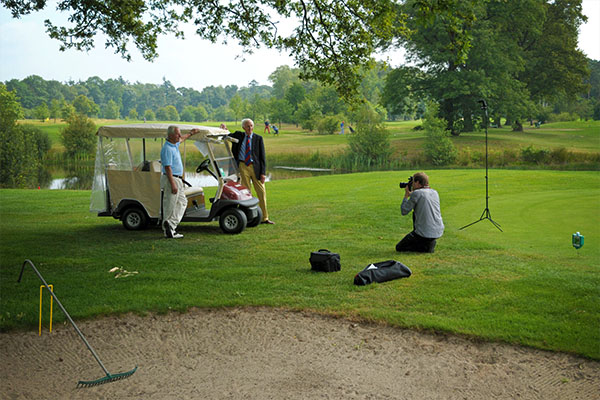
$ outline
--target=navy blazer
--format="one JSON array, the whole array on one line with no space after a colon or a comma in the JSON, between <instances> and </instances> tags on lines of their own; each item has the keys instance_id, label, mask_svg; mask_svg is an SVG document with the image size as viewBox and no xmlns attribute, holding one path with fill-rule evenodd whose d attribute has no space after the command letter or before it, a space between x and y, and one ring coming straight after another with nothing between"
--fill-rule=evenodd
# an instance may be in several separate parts
<instances>
[{"instance_id":1,"label":"navy blazer","mask_svg":"<svg viewBox=\"0 0 600 400\"><path fill-rule=\"evenodd\" d=\"M251 150L254 170L256 178L260 180L261 175L266 175L266 158L263 138L254 132L252 136L251 146ZM244 160L239 158L240 147L243 140L246 140L246 133L241 131L237 131L230 134L231 137L238 139L238 143L232 143L232 149L233 157L239 162L244 162Z\"/></svg>"}]
</instances>

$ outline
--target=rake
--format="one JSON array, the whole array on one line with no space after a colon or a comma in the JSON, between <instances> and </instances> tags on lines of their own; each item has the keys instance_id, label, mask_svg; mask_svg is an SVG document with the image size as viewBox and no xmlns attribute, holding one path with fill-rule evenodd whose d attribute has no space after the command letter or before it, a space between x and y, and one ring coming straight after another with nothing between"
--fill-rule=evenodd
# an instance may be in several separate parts
<instances>
[{"instance_id":1,"label":"rake","mask_svg":"<svg viewBox=\"0 0 600 400\"><path fill-rule=\"evenodd\" d=\"M101 367L106 376L90 381L79 381L76 387L90 387L125 379L131 376L137 370L137 366L133 369L129 371L115 374L110 374L94 350L87 341L84 336L54 293L50 288L42 276L32 262L28 259L26 259L22 266L22 268L17 282L20 282L26 265L29 264L33 269L44 285L50 293L69 321Z\"/></svg>"}]
</instances>

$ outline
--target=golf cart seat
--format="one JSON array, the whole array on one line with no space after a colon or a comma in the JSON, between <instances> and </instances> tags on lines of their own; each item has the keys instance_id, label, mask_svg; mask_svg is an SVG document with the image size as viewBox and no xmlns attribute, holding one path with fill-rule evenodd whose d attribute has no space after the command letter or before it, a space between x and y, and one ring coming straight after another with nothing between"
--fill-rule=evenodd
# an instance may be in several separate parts
<instances>
[{"instance_id":1,"label":"golf cart seat","mask_svg":"<svg viewBox=\"0 0 600 400\"><path fill-rule=\"evenodd\" d=\"M206 212L207 212L204 208L204 202L205 204L203 188L199 187L189 187L185 189L185 193L188 203L186 208L193 208L198 209L199 206Z\"/></svg>"},{"instance_id":2,"label":"golf cart seat","mask_svg":"<svg viewBox=\"0 0 600 400\"><path fill-rule=\"evenodd\" d=\"M194 197L199 195L203 195L203 189L200 187L189 187L185 189L185 193L186 197Z\"/></svg>"},{"instance_id":3,"label":"golf cart seat","mask_svg":"<svg viewBox=\"0 0 600 400\"><path fill-rule=\"evenodd\" d=\"M135 170L140 171L161 172L161 165L160 161L156 160L152 161L145 161L140 164Z\"/></svg>"}]
</instances>

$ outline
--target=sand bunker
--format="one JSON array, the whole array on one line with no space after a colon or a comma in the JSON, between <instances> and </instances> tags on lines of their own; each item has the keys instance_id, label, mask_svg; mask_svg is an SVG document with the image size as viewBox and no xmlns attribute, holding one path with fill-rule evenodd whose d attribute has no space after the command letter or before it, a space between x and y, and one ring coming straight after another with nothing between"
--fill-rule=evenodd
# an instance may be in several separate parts
<instances>
[{"instance_id":1,"label":"sand bunker","mask_svg":"<svg viewBox=\"0 0 600 400\"><path fill-rule=\"evenodd\" d=\"M193 310L184 314L112 317L78 323L79 327L111 373L128 371L138 364L138 371L128 379L90 388L76 388L77 381L98 379L104 375L100 367L69 323L56 325L52 334L35 332L0 334L0 398L5 399L484 399L600 399L600 363L569 355L494 343L484 343L459 337L429 334L299 312L261 308L257 309Z\"/></svg>"}]
</instances>

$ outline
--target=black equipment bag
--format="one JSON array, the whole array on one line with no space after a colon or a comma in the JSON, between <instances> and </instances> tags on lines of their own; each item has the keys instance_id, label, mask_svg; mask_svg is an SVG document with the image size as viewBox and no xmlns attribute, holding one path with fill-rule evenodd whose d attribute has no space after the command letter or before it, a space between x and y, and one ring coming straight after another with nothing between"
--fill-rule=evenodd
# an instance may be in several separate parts
<instances>
[{"instance_id":1,"label":"black equipment bag","mask_svg":"<svg viewBox=\"0 0 600 400\"><path fill-rule=\"evenodd\" d=\"M316 252L312 252L309 259L311 266L311 270L317 271L328 272L340 271L341 267L340 262L340 255L336 253L333 253L325 249L321 249Z\"/></svg>"},{"instance_id":2,"label":"black equipment bag","mask_svg":"<svg viewBox=\"0 0 600 400\"><path fill-rule=\"evenodd\" d=\"M392 260L385 261L371 264L364 269L355 276L354 281L354 285L367 285L376 282L380 283L396 279L409 277L412 273L408 267L398 261Z\"/></svg>"}]
</instances>

